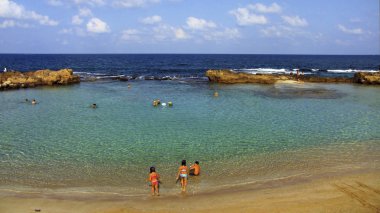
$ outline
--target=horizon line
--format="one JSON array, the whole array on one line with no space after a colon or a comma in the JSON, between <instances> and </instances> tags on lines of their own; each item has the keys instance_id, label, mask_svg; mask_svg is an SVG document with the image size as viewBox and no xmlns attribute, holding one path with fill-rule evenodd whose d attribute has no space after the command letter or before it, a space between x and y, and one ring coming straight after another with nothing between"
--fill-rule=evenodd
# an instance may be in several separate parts
<instances>
[{"instance_id":1,"label":"horizon line","mask_svg":"<svg viewBox=\"0 0 380 213\"><path fill-rule=\"evenodd\" d=\"M380 56L380 53L376 54L340 54L336 53L330 54L314 54L310 53L306 54L298 53L0 53L0 55L312 55L316 56L320 55L329 56L329 55L334 56Z\"/></svg>"}]
</instances>

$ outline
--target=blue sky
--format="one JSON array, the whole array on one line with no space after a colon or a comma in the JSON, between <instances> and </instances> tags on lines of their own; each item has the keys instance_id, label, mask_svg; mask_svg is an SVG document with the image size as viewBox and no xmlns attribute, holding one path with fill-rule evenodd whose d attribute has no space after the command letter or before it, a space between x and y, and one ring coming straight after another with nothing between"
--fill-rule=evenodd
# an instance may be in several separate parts
<instances>
[{"instance_id":1,"label":"blue sky","mask_svg":"<svg viewBox=\"0 0 380 213\"><path fill-rule=\"evenodd\" d=\"M316 1L302 0L253 1L249 0L0 0L0 53L7 53L232 53L255 54L380 54L379 9L379 0L320 0Z\"/></svg>"}]
</instances>

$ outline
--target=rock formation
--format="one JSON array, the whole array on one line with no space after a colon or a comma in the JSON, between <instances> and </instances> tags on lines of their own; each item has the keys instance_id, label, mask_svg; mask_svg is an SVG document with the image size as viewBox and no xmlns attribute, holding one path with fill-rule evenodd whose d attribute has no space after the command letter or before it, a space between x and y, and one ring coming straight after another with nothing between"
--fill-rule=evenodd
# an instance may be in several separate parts
<instances>
[{"instance_id":1,"label":"rock formation","mask_svg":"<svg viewBox=\"0 0 380 213\"><path fill-rule=\"evenodd\" d=\"M297 80L297 75L272 74L254 74L234 72L229 70L209 70L205 73L211 82L231 84L236 83L252 83L269 84L273 84L279 81L293 80ZM303 75L299 76L299 80L306 82L325 83L351 83L374 84L380 84L380 72L372 73L367 73L359 72L355 74L354 78L342 77L335 77L309 76L305 76Z\"/></svg>"},{"instance_id":2,"label":"rock formation","mask_svg":"<svg viewBox=\"0 0 380 213\"><path fill-rule=\"evenodd\" d=\"M287 76L283 75L275 75L263 74L257 75L245 73L241 73L235 72L228 70L209 70L206 72L206 76L208 77L211 82L224 83L232 84L233 83L253 83L268 84L272 84L279 80L287 80L291 79Z\"/></svg>"},{"instance_id":3,"label":"rock formation","mask_svg":"<svg viewBox=\"0 0 380 213\"><path fill-rule=\"evenodd\" d=\"M11 89L24 88L40 86L49 85L49 86L56 85L64 85L76 83L80 83L80 76L74 75L72 69L62 69L57 71L47 70L41 70L29 72L10 72L0 73L0 90Z\"/></svg>"},{"instance_id":4,"label":"rock formation","mask_svg":"<svg viewBox=\"0 0 380 213\"><path fill-rule=\"evenodd\" d=\"M380 72L369 73L357 72L359 73L355 73L353 81L355 82L353 83L366 84L375 84L380 85Z\"/></svg>"}]
</instances>

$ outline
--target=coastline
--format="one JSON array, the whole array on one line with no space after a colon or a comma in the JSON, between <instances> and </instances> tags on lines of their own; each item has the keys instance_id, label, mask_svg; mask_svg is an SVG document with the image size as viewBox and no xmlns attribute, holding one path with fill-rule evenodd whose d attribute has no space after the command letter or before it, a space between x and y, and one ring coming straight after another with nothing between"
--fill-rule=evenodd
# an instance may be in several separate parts
<instances>
[{"instance_id":1,"label":"coastline","mask_svg":"<svg viewBox=\"0 0 380 213\"><path fill-rule=\"evenodd\" d=\"M134 197L125 197L122 199L110 199L106 197L99 196L90 198L85 196L81 198L75 197L68 198L44 196L38 197L22 194L7 195L3 194L0 197L0 212L33 212L36 208L44 212L60 212L67 211L80 213L89 212L107 213L144 212L227 212L308 212L380 212L380 172L378 169L372 170L356 171L354 168L352 171L344 174L334 175L326 175L308 180L271 185L269 184L264 187L257 187L255 183L212 192L194 195L189 194L172 196L150 197L148 192L146 196Z\"/></svg>"}]
</instances>

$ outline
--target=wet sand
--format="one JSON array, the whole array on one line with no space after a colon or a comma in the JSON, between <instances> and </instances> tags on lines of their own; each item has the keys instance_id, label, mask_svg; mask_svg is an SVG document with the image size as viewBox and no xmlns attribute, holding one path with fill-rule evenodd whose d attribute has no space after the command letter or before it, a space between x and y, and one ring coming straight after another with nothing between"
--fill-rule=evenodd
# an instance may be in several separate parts
<instances>
[{"instance_id":1,"label":"wet sand","mask_svg":"<svg viewBox=\"0 0 380 213\"><path fill-rule=\"evenodd\" d=\"M41 195L37 196L14 193L10 195L3 192L0 198L0 212L14 213L25 212L39 212L59 213L63 212L84 213L94 212L97 213L107 213L174 212L221 212L225 213L250 212L380 212L380 171L376 170L362 172L356 172L348 174L336 176L331 176L327 175L322 177L307 180L270 185L263 187L258 187L253 184L225 189L214 192L205 193L196 195L182 195L170 196L150 197L148 190L146 196L140 197L129 197L113 199L103 197L89 198L85 196L79 197L74 196L62 198Z\"/></svg>"}]
</instances>

